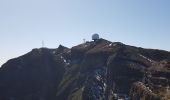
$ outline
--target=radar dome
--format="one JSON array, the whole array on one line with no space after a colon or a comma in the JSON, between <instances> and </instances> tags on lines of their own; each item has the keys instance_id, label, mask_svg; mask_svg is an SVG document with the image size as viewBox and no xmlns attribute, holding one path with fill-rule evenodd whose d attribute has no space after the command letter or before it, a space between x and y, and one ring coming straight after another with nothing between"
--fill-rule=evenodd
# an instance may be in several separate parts
<instances>
[{"instance_id":1,"label":"radar dome","mask_svg":"<svg viewBox=\"0 0 170 100\"><path fill-rule=\"evenodd\" d=\"M92 35L92 40L98 40L99 39L99 35L96 33Z\"/></svg>"}]
</instances>

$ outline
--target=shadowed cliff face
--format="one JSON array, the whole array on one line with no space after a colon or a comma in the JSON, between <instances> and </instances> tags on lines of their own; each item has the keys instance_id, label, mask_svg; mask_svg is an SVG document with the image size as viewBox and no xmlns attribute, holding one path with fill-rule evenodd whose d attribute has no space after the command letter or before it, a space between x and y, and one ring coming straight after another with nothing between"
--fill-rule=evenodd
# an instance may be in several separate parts
<instances>
[{"instance_id":1,"label":"shadowed cliff face","mask_svg":"<svg viewBox=\"0 0 170 100\"><path fill-rule=\"evenodd\" d=\"M131 99L132 100L152 100L169 99L169 95L170 91L169 87L170 83L170 53L166 51L147 49L139 48L131 46L126 45L118 42L112 42L102 39L100 39L94 42L87 42L71 48L69 49L60 45L57 49L50 49L44 48L38 49L34 49L27 54L17 58L10 60L5 64L4 64L0 70L0 99L3 100L115 100L123 98L125 100Z\"/></svg>"},{"instance_id":2,"label":"shadowed cliff face","mask_svg":"<svg viewBox=\"0 0 170 100\"><path fill-rule=\"evenodd\" d=\"M0 71L0 99L3 100L41 100L45 100L49 99L54 100L55 96L54 92L56 92L56 89L58 85L61 80L64 73L64 66L65 66L61 59L56 56L60 55L55 53L60 53L59 49L49 50L51 49L42 48L40 49L33 49L32 51L25 55L8 61L7 63L3 65Z\"/></svg>"}]
</instances>

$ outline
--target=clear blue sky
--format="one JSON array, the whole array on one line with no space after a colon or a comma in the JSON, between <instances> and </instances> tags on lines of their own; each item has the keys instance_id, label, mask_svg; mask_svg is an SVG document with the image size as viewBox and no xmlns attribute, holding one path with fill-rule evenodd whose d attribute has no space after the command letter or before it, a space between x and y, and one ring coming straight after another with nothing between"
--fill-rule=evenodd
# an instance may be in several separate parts
<instances>
[{"instance_id":1,"label":"clear blue sky","mask_svg":"<svg viewBox=\"0 0 170 100\"><path fill-rule=\"evenodd\" d=\"M153 48L162 49L170 51L170 0L0 0L0 65L7 61L7 60L24 54L28 52L32 49L41 47L41 41L44 40L45 42L45 46L51 48L57 48L60 43L68 47L70 47L82 43L83 39L90 40L93 33L99 33L101 37L107 39L111 41L118 41L122 42L126 44L148 48Z\"/></svg>"}]
</instances>

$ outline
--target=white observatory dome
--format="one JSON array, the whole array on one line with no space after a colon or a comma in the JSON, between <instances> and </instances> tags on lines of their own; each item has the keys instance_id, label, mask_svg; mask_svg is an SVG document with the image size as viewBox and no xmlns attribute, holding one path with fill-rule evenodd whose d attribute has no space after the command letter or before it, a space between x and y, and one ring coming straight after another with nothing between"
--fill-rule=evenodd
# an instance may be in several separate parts
<instances>
[{"instance_id":1,"label":"white observatory dome","mask_svg":"<svg viewBox=\"0 0 170 100\"><path fill-rule=\"evenodd\" d=\"M98 40L99 39L99 35L96 33L92 35L92 40Z\"/></svg>"}]
</instances>

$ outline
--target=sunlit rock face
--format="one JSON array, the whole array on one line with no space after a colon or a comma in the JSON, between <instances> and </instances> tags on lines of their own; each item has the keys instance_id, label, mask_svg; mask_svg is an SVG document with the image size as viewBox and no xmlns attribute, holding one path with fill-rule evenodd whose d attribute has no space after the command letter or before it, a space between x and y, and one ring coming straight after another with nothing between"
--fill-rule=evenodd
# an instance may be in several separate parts
<instances>
[{"instance_id":1,"label":"sunlit rock face","mask_svg":"<svg viewBox=\"0 0 170 100\"><path fill-rule=\"evenodd\" d=\"M170 91L169 87L170 83L170 53L166 51L140 48L126 45L119 42L111 42L103 39L99 39L96 41L92 41L81 44L73 47L69 49L61 45L55 49L42 48L38 49L34 49L30 52L20 57L10 60L0 68L0 100L116 100L120 99L125 100L166 100L170 99Z\"/></svg>"}]
</instances>

